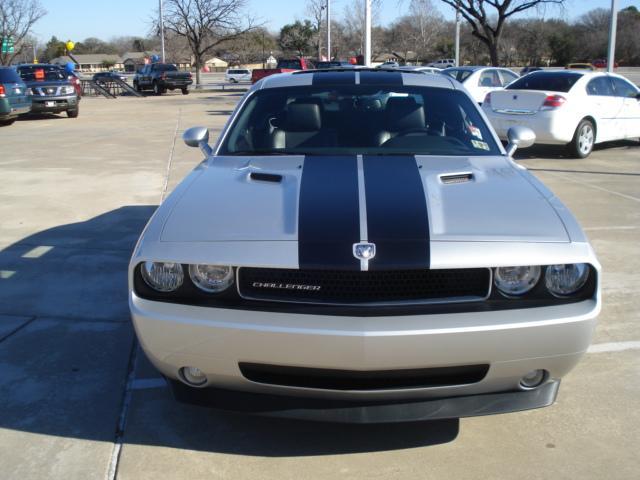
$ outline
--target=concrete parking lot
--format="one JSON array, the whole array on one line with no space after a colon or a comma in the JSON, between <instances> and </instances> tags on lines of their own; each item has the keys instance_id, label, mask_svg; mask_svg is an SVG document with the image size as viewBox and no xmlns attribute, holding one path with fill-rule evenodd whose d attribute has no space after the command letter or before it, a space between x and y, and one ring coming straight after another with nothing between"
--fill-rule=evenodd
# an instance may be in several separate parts
<instances>
[{"instance_id":1,"label":"concrete parking lot","mask_svg":"<svg viewBox=\"0 0 640 480\"><path fill-rule=\"evenodd\" d=\"M549 408L517 414L437 422L379 426L344 426L246 417L175 403L160 377L136 346L128 313L126 267L136 239L154 209L189 170L202 160L200 151L186 147L179 137L188 126L209 125L215 138L241 94L225 92L111 100L85 97L78 120L53 115L20 121L0 132L0 479L240 479L428 478L547 479L631 479L640 476L640 303L640 143L624 142L599 147L587 160L565 159L555 149L541 148L518 151L518 161L529 168L557 194L577 216L592 241L604 269L603 284L604 306L591 351L563 382L557 403Z\"/></svg>"}]
</instances>

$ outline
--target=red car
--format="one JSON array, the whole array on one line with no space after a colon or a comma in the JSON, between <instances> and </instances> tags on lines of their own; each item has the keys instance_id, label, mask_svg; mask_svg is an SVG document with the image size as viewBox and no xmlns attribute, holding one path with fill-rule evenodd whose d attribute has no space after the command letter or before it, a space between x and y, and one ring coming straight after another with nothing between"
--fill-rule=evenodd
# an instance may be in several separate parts
<instances>
[{"instance_id":1,"label":"red car","mask_svg":"<svg viewBox=\"0 0 640 480\"><path fill-rule=\"evenodd\" d=\"M607 60L605 59L597 59L592 62L592 65L596 68L606 69L607 67ZM617 62L614 62L614 68L618 68L618 66L619 66Z\"/></svg>"}]
</instances>

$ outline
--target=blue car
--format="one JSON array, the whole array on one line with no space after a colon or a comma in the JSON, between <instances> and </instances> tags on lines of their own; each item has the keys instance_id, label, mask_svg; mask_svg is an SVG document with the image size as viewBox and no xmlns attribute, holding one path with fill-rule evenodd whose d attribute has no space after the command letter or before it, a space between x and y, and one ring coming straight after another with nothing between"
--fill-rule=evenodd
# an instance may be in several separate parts
<instances>
[{"instance_id":1,"label":"blue car","mask_svg":"<svg viewBox=\"0 0 640 480\"><path fill-rule=\"evenodd\" d=\"M16 120L19 115L25 114L30 112L32 106L31 93L14 68L6 67L0 67L0 126L4 126L12 124Z\"/></svg>"}]
</instances>

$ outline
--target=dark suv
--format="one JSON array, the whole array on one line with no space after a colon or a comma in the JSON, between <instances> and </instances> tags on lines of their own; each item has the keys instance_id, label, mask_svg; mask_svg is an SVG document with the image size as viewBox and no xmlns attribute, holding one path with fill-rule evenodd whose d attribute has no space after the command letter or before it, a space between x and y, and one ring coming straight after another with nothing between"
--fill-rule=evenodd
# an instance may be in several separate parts
<instances>
[{"instance_id":1,"label":"dark suv","mask_svg":"<svg viewBox=\"0 0 640 480\"><path fill-rule=\"evenodd\" d=\"M6 67L0 67L0 126L9 125L15 121L18 116L29 112L31 108L31 99L30 92L17 73L14 68Z\"/></svg>"},{"instance_id":2,"label":"dark suv","mask_svg":"<svg viewBox=\"0 0 640 480\"><path fill-rule=\"evenodd\" d=\"M56 65L38 64L18 65L17 70L23 80L32 93L32 113L57 113L66 112L69 117L74 118L78 116L79 112L79 98L74 86L63 69Z\"/></svg>"}]
</instances>

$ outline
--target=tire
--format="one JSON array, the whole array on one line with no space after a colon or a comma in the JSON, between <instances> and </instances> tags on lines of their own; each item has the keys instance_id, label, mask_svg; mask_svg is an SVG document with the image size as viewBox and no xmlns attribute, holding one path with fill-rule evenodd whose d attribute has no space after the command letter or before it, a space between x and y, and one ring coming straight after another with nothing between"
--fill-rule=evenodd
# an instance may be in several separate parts
<instances>
[{"instance_id":1,"label":"tire","mask_svg":"<svg viewBox=\"0 0 640 480\"><path fill-rule=\"evenodd\" d=\"M138 85L138 82L133 82L133 86L136 91L138 92L142 92L142 88L141 90L139 83Z\"/></svg>"},{"instance_id":2,"label":"tire","mask_svg":"<svg viewBox=\"0 0 640 480\"><path fill-rule=\"evenodd\" d=\"M189 93L189 92L188 88L182 88L181 90L183 95L188 95Z\"/></svg>"},{"instance_id":3,"label":"tire","mask_svg":"<svg viewBox=\"0 0 640 480\"><path fill-rule=\"evenodd\" d=\"M230 82L236 84L234 83L238 83L238 81L236 79L232 78L231 77Z\"/></svg>"},{"instance_id":4,"label":"tire","mask_svg":"<svg viewBox=\"0 0 640 480\"><path fill-rule=\"evenodd\" d=\"M13 124L16 120L16 118L11 118L13 119L4 120L0 120L0 126L9 126Z\"/></svg>"},{"instance_id":5,"label":"tire","mask_svg":"<svg viewBox=\"0 0 640 480\"><path fill-rule=\"evenodd\" d=\"M570 156L574 158L585 158L589 156L593 149L596 136L596 130L592 120L584 119L578 124L572 140L567 146L567 151Z\"/></svg>"},{"instance_id":6,"label":"tire","mask_svg":"<svg viewBox=\"0 0 640 480\"><path fill-rule=\"evenodd\" d=\"M153 91L155 95L162 95L163 91L163 90L158 83L159 82L154 81L153 84Z\"/></svg>"},{"instance_id":7,"label":"tire","mask_svg":"<svg viewBox=\"0 0 640 480\"><path fill-rule=\"evenodd\" d=\"M79 114L79 108L74 108L76 109L68 110L66 112L68 117L71 118L77 118Z\"/></svg>"}]
</instances>

